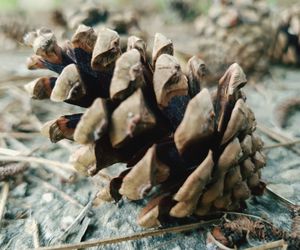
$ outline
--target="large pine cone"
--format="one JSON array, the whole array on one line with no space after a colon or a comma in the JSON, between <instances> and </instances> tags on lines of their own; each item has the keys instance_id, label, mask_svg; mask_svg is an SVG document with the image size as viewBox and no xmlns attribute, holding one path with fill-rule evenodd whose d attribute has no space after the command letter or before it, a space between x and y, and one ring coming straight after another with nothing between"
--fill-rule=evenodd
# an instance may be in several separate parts
<instances>
[{"instance_id":1,"label":"large pine cone","mask_svg":"<svg viewBox=\"0 0 300 250\"><path fill-rule=\"evenodd\" d=\"M215 78L219 79L229 65L235 62L239 63L246 73L258 72L263 73L268 69L269 53L269 48L273 40L273 32L268 5L263 1L235 0L237 1L220 1L221 3L212 5L207 16L201 15L195 22L195 28L201 38L199 44L199 49L201 57L206 63L211 73L212 80L208 79L208 83L214 82Z\"/></svg>"},{"instance_id":2,"label":"large pine cone","mask_svg":"<svg viewBox=\"0 0 300 250\"><path fill-rule=\"evenodd\" d=\"M300 4L296 4L282 13L281 14L276 36L274 48L272 52L272 60L277 63L281 63L298 66L300 65Z\"/></svg>"},{"instance_id":3,"label":"large pine cone","mask_svg":"<svg viewBox=\"0 0 300 250\"><path fill-rule=\"evenodd\" d=\"M34 99L50 99L56 102L62 101L88 108L84 114L65 115L46 124L43 129L53 142L66 138L86 145L73 155L74 168L86 175L94 175L102 169L119 162L127 163L127 169L118 176L112 179L105 189L99 193L99 197L105 200L119 200L124 196L131 200L141 200L152 190L151 200L141 213L137 222L143 227L156 227L172 218L180 218L192 215L203 216L219 210L236 210L252 194L260 194L264 186L260 180L261 174L260 170L265 164L265 158L261 151L263 143L254 133L256 124L254 114L245 102L246 98L241 89L247 82L244 72L238 64L232 64L220 80L217 91L210 92L205 88L200 91L201 82L205 77L205 66L199 58L193 56L189 61L185 75L173 53L173 43L161 34L155 34L151 63L146 57L146 45L140 38L132 36L128 40L127 52L121 53L118 33L109 29L102 29L96 34L93 29L83 25L78 28L71 41L64 47L59 47L52 32L45 29L29 34L27 41L32 45L36 54L28 60L29 69L47 68L58 73L58 77L42 77L25 86Z\"/></svg>"}]
</instances>

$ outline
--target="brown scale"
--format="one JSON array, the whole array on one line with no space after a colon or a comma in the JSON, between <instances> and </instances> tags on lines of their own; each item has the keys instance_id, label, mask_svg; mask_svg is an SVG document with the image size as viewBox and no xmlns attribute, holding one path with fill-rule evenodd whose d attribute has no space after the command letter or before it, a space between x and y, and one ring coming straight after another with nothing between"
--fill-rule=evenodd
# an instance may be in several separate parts
<instances>
[{"instance_id":1,"label":"brown scale","mask_svg":"<svg viewBox=\"0 0 300 250\"><path fill-rule=\"evenodd\" d=\"M236 63L230 65L219 81L217 92L211 92L201 85L207 80L206 64L198 57L192 57L189 61L186 75L174 55L174 47L172 41L161 34L155 35L151 61L146 54L146 43L140 38L135 36L129 37L127 52L121 53L118 32L105 28L96 32L90 27L80 25L67 47L59 46L53 33L46 29L36 31L29 36L29 42L39 57L33 56L30 60L38 63L28 63L30 69L44 61L43 66L51 69L59 73L58 77L49 84L49 78L40 78L28 84L26 88L35 99L48 99L58 102L66 102L88 108L83 114L65 115L46 124L41 131L54 142L63 139L73 140L84 145L72 155L71 162L76 170L86 176L95 175L102 169L121 162L127 164L127 168L117 176L106 182L103 189L98 192L97 200L117 201L125 197L130 200L142 200L152 193L149 202L139 215L138 222L141 226L152 227L161 225L171 220L188 217L193 215L204 216L219 210L235 210L258 189L262 190L259 170L265 165L265 156L261 153L262 143L255 134L255 116L246 102L245 94L241 90L247 82L246 77L241 67Z\"/></svg>"}]
</instances>

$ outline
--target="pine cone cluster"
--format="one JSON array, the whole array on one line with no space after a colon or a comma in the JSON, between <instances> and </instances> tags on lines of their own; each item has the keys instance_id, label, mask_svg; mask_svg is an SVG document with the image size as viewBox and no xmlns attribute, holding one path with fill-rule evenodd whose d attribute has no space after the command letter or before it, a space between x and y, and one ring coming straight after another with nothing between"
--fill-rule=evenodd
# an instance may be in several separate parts
<instances>
[{"instance_id":1,"label":"pine cone cluster","mask_svg":"<svg viewBox=\"0 0 300 250\"><path fill-rule=\"evenodd\" d=\"M239 63L246 73L259 72L263 72L268 69L269 53L269 48L274 38L269 8L265 1L254 1L237 0L235 1L222 1L221 3L212 5L207 15L202 15L195 20L195 28L201 38L199 44L199 50L202 58L207 63L208 67L212 72L211 74L219 79L227 67L233 62ZM213 78L212 83L217 79Z\"/></svg>"},{"instance_id":2,"label":"pine cone cluster","mask_svg":"<svg viewBox=\"0 0 300 250\"><path fill-rule=\"evenodd\" d=\"M53 20L57 20L58 22L62 19L67 27L67 28L72 29L76 29L79 24L84 24L89 26L93 26L97 24L102 22L106 22L109 16L109 11L103 5L98 3L94 3L91 1L81 1L83 2L79 5L80 7L79 9L78 6L71 8L69 8L62 12L60 12L60 15L53 15ZM54 17L59 17L57 18Z\"/></svg>"},{"instance_id":3,"label":"pine cone cluster","mask_svg":"<svg viewBox=\"0 0 300 250\"><path fill-rule=\"evenodd\" d=\"M300 4L297 4L286 10L281 14L276 36L275 41L274 48L272 52L272 59L274 62L281 63L298 66L300 65Z\"/></svg>"},{"instance_id":4,"label":"pine cone cluster","mask_svg":"<svg viewBox=\"0 0 300 250\"><path fill-rule=\"evenodd\" d=\"M52 22L58 26L63 26L65 30L70 30L74 31L81 24L96 28L104 24L108 27L115 30L121 35L134 34L143 34L139 26L139 16L137 13L127 10L121 12L119 11L111 11L98 1L83 1L79 8L70 8L61 11L59 10L52 12Z\"/></svg>"},{"instance_id":5,"label":"pine cone cluster","mask_svg":"<svg viewBox=\"0 0 300 250\"><path fill-rule=\"evenodd\" d=\"M144 227L155 227L176 218L184 218L192 215L203 216L218 211L239 209L242 203L252 195L259 195L265 187L261 179L261 168L265 166L265 157L261 151L263 144L254 131L256 126L254 114L246 103L246 98L241 89L247 82L246 77L241 67L236 63L232 64L220 79L217 90L213 91L200 87L206 76L205 64L196 55L190 59L186 70L182 69L178 61L173 55L174 50L172 42L160 33L155 35L151 61L148 59L145 42L136 36L129 37L126 52L121 51L119 34L113 30L103 28L97 33L91 28L81 24L68 44L59 46L51 30L41 29L27 35L27 43L33 47L35 54L28 61L28 69L47 68L57 73L58 77L42 77L27 84L26 88L34 99L50 99L56 102L65 102L87 108L84 114L65 115L43 126L43 131L54 143L64 138L84 144L71 158L75 168L85 175L95 175L101 170L115 163L127 163L126 170L110 180L106 187L98 193L98 198L109 201L113 200L117 201L124 197L130 200L140 200L150 196L150 201L140 213L138 223Z\"/></svg>"}]
</instances>

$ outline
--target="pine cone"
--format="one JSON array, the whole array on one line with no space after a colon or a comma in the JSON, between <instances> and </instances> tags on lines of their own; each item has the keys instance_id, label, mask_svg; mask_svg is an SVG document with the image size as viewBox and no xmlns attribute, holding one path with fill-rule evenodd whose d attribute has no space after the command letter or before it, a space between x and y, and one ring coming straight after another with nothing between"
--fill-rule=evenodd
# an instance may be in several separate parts
<instances>
[{"instance_id":1,"label":"pine cone","mask_svg":"<svg viewBox=\"0 0 300 250\"><path fill-rule=\"evenodd\" d=\"M199 15L200 10L199 9L199 2L194 0L170 0L169 3L170 10L176 12L181 19L186 20L192 20Z\"/></svg>"},{"instance_id":2,"label":"pine cone","mask_svg":"<svg viewBox=\"0 0 300 250\"><path fill-rule=\"evenodd\" d=\"M110 11L102 4L97 1L83 1L79 8L68 9L64 11L57 11L57 10L52 13L52 21L57 24L73 31L81 24L89 26L94 27L100 26L104 24L114 30L123 35L132 34L130 35L143 34L138 25L139 18L137 13L126 10L121 12L114 12Z\"/></svg>"},{"instance_id":3,"label":"pine cone","mask_svg":"<svg viewBox=\"0 0 300 250\"><path fill-rule=\"evenodd\" d=\"M229 65L235 62L239 63L246 73L259 72L263 73L267 70L269 58L269 47L273 40L271 21L267 4L263 1L223 1L219 4L214 4L209 10L208 16L201 15L195 22L195 28L201 38L199 45L200 56L206 63L208 68L211 72L210 74L212 79L207 79L209 84L220 78Z\"/></svg>"},{"instance_id":4,"label":"pine cone","mask_svg":"<svg viewBox=\"0 0 300 250\"><path fill-rule=\"evenodd\" d=\"M30 34L32 46L36 54L29 59L29 69L47 68L58 73L58 77L42 77L25 86L34 99L50 99L57 102L62 101L88 108L84 114L65 115L44 125L43 131L54 143L64 138L76 141L85 145L73 155L72 160L76 169L86 175L94 175L102 169L119 162L127 163L127 169L110 181L106 188L100 191L98 198L117 201L124 197L133 200L143 199L152 190L151 200L141 213L138 219L140 225L146 227L154 227L166 222L173 218L181 218L193 215L204 216L219 210L234 210L239 208L241 203L252 195L260 194L264 187L260 170L265 164L265 157L261 152L263 143L254 132L256 124L253 112L245 102L246 98L241 89L247 82L244 72L238 64L232 64L220 80L217 91L210 92L205 88L200 90L201 81L205 79L203 62L196 55L189 60L187 72L183 71L174 55L173 43L161 34L155 34L151 63L146 55L146 44L137 37L133 36L128 39L127 52L121 53L118 33L107 28L100 30L97 35L92 28L82 25L77 30L68 46L60 47L51 31L43 29Z\"/></svg>"},{"instance_id":5,"label":"pine cone","mask_svg":"<svg viewBox=\"0 0 300 250\"><path fill-rule=\"evenodd\" d=\"M105 6L101 3L98 2L100 1L82 1L80 5L70 6L72 8L68 8L60 13L59 18L60 20L61 18L66 21L65 22L67 27L72 30L77 28L79 24L83 24L85 25L92 26L97 25L97 24L102 22L106 22L109 16L109 12ZM57 16L54 11L52 18L53 16L53 21L57 22Z\"/></svg>"},{"instance_id":6,"label":"pine cone","mask_svg":"<svg viewBox=\"0 0 300 250\"><path fill-rule=\"evenodd\" d=\"M23 173L24 171L28 169L29 165L26 163L20 162L22 163L8 163L0 162L0 181L6 180L13 177L17 176L19 174Z\"/></svg>"},{"instance_id":7,"label":"pine cone","mask_svg":"<svg viewBox=\"0 0 300 250\"><path fill-rule=\"evenodd\" d=\"M25 34L34 28L34 26L30 25L26 17L20 13L16 12L18 13L12 13L6 14L1 16L0 23L0 46L6 48L14 48L21 44L23 42L23 38Z\"/></svg>"},{"instance_id":8,"label":"pine cone","mask_svg":"<svg viewBox=\"0 0 300 250\"><path fill-rule=\"evenodd\" d=\"M281 14L276 36L275 43L272 53L272 60L277 63L281 63L298 66L300 65L300 4L297 4L286 10Z\"/></svg>"}]
</instances>

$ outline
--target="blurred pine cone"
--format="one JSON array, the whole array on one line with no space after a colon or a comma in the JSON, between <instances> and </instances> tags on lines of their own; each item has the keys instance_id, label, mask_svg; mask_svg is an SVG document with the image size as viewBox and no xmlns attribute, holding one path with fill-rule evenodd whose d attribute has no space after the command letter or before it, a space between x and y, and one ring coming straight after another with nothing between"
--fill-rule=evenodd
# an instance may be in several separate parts
<instances>
[{"instance_id":1,"label":"blurred pine cone","mask_svg":"<svg viewBox=\"0 0 300 250\"><path fill-rule=\"evenodd\" d=\"M216 93L200 87L205 77L205 65L202 60L195 56L189 60L187 71L182 70L177 60L173 55L174 50L172 42L161 34L155 35L151 62L146 57L146 44L140 38L133 36L128 38L127 52L121 53L118 33L105 27L96 34L92 28L81 25L74 34L71 41L62 47L57 44L54 34L50 30L42 29L27 35L27 43L33 47L35 54L28 61L29 69L46 68L58 73L58 77L42 77L26 85L26 88L35 99L50 99L56 102L65 102L88 108L84 114L65 115L44 125L43 131L54 143L64 138L86 144L71 156L75 168L85 175L94 175L102 169L119 162L127 163L127 169L111 180L105 188L99 192L98 198L109 201L113 200L117 201L124 197L133 200L143 199L149 193L151 200L142 211L138 219L140 225L146 227L154 227L166 222L173 218L181 218L193 215L204 216L219 210L232 210L239 209L242 203L252 195L261 194L264 187L260 170L265 164L265 157L261 152L263 143L254 132L256 124L254 114L245 102L246 98L241 89L247 82L244 72L238 64L232 64L221 78Z\"/></svg>"},{"instance_id":2,"label":"blurred pine cone","mask_svg":"<svg viewBox=\"0 0 300 250\"><path fill-rule=\"evenodd\" d=\"M30 25L28 20L27 19L24 15L24 13L20 13L19 12L15 13L1 14L0 25L0 47L7 48L11 49L16 47L22 43L23 42L23 38L25 34L34 28L34 26Z\"/></svg>"},{"instance_id":3,"label":"blurred pine cone","mask_svg":"<svg viewBox=\"0 0 300 250\"><path fill-rule=\"evenodd\" d=\"M170 9L175 12L176 12L181 19L186 20L192 20L200 14L199 6L199 1L191 0L171 0L169 1Z\"/></svg>"},{"instance_id":4,"label":"blurred pine cone","mask_svg":"<svg viewBox=\"0 0 300 250\"><path fill-rule=\"evenodd\" d=\"M281 13L276 36L275 40L275 44L272 53L272 60L277 63L281 63L298 66L300 65L300 4L296 4Z\"/></svg>"},{"instance_id":5,"label":"blurred pine cone","mask_svg":"<svg viewBox=\"0 0 300 250\"><path fill-rule=\"evenodd\" d=\"M139 24L139 16L136 12L127 10L117 11L111 11L104 5L100 2L96 0L92 0L90 1L83 1L79 8L76 6L72 8L68 8L64 10L57 10L52 12L52 23L55 24L55 28L59 26L63 28L63 32L62 37L66 37L66 36L71 30L72 34L80 24L92 27L96 30L103 28L104 26L114 30L120 34L121 41L121 45L122 49L126 49L126 45L127 41L129 35L133 35L138 36L146 40L147 38L146 32L141 30Z\"/></svg>"},{"instance_id":6,"label":"blurred pine cone","mask_svg":"<svg viewBox=\"0 0 300 250\"><path fill-rule=\"evenodd\" d=\"M100 2L95 0L93 1L83 1L79 9L78 6L64 10L59 10L53 11L52 15L52 19L53 23L62 26L66 29L74 31L80 24L82 24L96 28L104 24L108 27L115 30L121 34L136 34L137 32L141 32L139 27L138 20L138 14L134 12L126 10L119 11L115 12L111 11L104 5Z\"/></svg>"},{"instance_id":7,"label":"blurred pine cone","mask_svg":"<svg viewBox=\"0 0 300 250\"><path fill-rule=\"evenodd\" d=\"M216 4L212 5L207 16L200 16L195 22L195 28L201 38L199 44L200 55L205 62L213 77L212 82L221 76L230 64L234 62L239 63L246 73L259 72L264 72L268 69L269 53L269 48L272 43L274 37L268 5L264 1L258 0L237 0L235 1L221 1Z\"/></svg>"},{"instance_id":8,"label":"blurred pine cone","mask_svg":"<svg viewBox=\"0 0 300 250\"><path fill-rule=\"evenodd\" d=\"M77 28L81 24L90 26L94 26L100 23L106 22L110 14L107 8L102 4L97 1L82 1L81 5L76 5L61 11L57 12L53 12L52 18L54 22L63 24L64 23L66 27L72 30ZM64 22L61 21L64 20Z\"/></svg>"}]
</instances>

